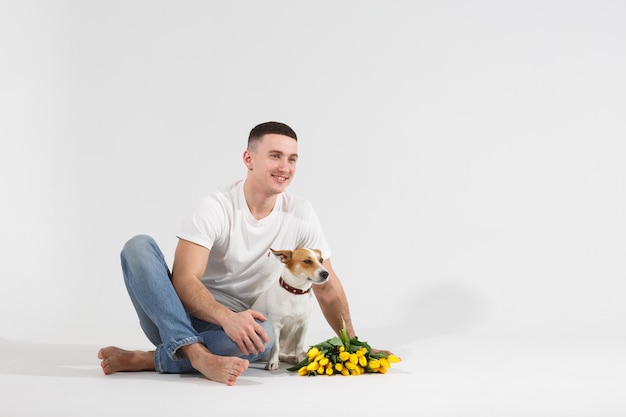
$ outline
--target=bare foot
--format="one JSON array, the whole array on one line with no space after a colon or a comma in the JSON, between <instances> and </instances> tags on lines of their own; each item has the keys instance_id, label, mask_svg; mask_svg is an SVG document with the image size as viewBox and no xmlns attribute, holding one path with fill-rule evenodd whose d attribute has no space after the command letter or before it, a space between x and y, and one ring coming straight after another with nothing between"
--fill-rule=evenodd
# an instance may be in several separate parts
<instances>
[{"instance_id":1,"label":"bare foot","mask_svg":"<svg viewBox=\"0 0 626 417\"><path fill-rule=\"evenodd\" d=\"M230 386L234 384L238 377L248 368L249 364L248 360L235 357L230 357L215 355L209 352L204 345L198 344L192 344L181 348L189 359L193 367L208 379L216 382L220 382Z\"/></svg>"},{"instance_id":2,"label":"bare foot","mask_svg":"<svg viewBox=\"0 0 626 417\"><path fill-rule=\"evenodd\" d=\"M98 357L101 361L101 366L104 373L108 375L116 372L133 371L155 371L154 355L154 351L129 351L117 347L109 346L99 350Z\"/></svg>"}]
</instances>

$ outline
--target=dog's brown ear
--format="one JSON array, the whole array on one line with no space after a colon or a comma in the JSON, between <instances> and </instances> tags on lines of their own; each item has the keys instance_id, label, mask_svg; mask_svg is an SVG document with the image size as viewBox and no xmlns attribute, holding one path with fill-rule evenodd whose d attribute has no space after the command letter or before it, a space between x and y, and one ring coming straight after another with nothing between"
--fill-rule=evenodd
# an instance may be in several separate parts
<instances>
[{"instance_id":1,"label":"dog's brown ear","mask_svg":"<svg viewBox=\"0 0 626 417\"><path fill-rule=\"evenodd\" d=\"M322 261L323 263L323 258L321 250L317 249L313 249L313 250L318 256L321 262Z\"/></svg>"},{"instance_id":2,"label":"dog's brown ear","mask_svg":"<svg viewBox=\"0 0 626 417\"><path fill-rule=\"evenodd\" d=\"M283 263L284 263L288 262L292 255L292 251L290 250L275 250L270 248L270 249L275 256Z\"/></svg>"}]
</instances>

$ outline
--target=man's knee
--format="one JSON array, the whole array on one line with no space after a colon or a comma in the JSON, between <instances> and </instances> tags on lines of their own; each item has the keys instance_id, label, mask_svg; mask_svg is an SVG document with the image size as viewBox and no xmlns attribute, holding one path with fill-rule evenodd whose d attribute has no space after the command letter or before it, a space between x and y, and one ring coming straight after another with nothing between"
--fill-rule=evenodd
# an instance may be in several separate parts
<instances>
[{"instance_id":1,"label":"man's knee","mask_svg":"<svg viewBox=\"0 0 626 417\"><path fill-rule=\"evenodd\" d=\"M121 253L121 259L131 259L143 256L147 250L157 245L153 238L147 235L136 235L128 240L123 247Z\"/></svg>"},{"instance_id":2,"label":"man's knee","mask_svg":"<svg viewBox=\"0 0 626 417\"><path fill-rule=\"evenodd\" d=\"M154 239L146 235L137 235L127 241L122 250L120 256L124 278L126 282L153 278L159 276L162 271L166 272L166 277L170 278L170 273L162 254ZM162 268L154 268L162 264Z\"/></svg>"}]
</instances>

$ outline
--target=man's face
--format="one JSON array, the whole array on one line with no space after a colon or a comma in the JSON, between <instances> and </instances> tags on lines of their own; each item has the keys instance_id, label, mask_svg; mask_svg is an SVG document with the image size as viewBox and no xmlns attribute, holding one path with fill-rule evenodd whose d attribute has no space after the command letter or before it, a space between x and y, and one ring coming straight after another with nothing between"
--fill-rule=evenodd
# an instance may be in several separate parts
<instances>
[{"instance_id":1,"label":"man's face","mask_svg":"<svg viewBox=\"0 0 626 417\"><path fill-rule=\"evenodd\" d=\"M249 176L252 176L255 183L271 193L279 193L284 191L291 182L296 172L296 165L298 157L297 150L297 141L287 136L274 134L269 134L264 136L258 145L255 150L247 150L244 154L244 161L249 170Z\"/></svg>"}]
</instances>

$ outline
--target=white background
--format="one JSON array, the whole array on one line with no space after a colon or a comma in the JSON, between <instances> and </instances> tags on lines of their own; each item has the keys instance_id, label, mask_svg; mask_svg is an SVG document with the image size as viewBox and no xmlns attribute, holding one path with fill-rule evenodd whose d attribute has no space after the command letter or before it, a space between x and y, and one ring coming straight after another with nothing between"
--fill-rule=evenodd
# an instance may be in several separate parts
<instances>
[{"instance_id":1,"label":"white background","mask_svg":"<svg viewBox=\"0 0 626 417\"><path fill-rule=\"evenodd\" d=\"M148 347L123 286L118 254L126 239L141 232L155 236L171 263L178 224L188 209L208 191L246 175L241 158L249 131L255 124L273 119L289 123L299 135L299 170L289 191L310 199L317 210L333 251L332 261L347 290L358 334L378 347L401 350L405 343L449 335L464 335L477 340L593 341L609 344L626 341L626 166L626 24L626 3L615 1L345 1L329 2L5 1L0 5L0 166L2 206L0 220L0 339L28 342ZM315 309L310 339L332 335Z\"/></svg>"}]
</instances>

